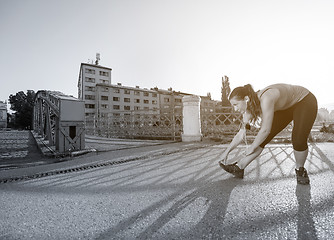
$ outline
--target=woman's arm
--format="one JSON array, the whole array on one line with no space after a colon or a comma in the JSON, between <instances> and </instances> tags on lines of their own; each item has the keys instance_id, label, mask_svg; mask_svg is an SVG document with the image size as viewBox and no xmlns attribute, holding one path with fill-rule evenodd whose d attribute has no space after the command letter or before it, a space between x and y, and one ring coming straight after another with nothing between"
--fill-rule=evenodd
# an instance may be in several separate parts
<instances>
[{"instance_id":1,"label":"woman's arm","mask_svg":"<svg viewBox=\"0 0 334 240\"><path fill-rule=\"evenodd\" d=\"M227 148L224 152L224 156L228 157L227 156L228 154L239 145L244 138L244 137L246 130L243 126L234 137L233 139Z\"/></svg>"},{"instance_id":2,"label":"woman's arm","mask_svg":"<svg viewBox=\"0 0 334 240\"><path fill-rule=\"evenodd\" d=\"M231 142L227 148L224 152L223 155L223 159L227 158L228 154L234 149L242 142L245 137L246 133L246 127L245 129L246 124L250 121L250 114L247 112L243 114L243 122L241 127L237 134L236 134Z\"/></svg>"}]
</instances>

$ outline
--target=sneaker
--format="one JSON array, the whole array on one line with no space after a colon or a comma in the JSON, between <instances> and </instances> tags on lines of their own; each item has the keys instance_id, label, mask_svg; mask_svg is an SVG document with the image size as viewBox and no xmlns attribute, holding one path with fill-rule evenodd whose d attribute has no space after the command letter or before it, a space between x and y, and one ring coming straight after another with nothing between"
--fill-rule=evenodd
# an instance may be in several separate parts
<instances>
[{"instance_id":1,"label":"sneaker","mask_svg":"<svg viewBox=\"0 0 334 240\"><path fill-rule=\"evenodd\" d=\"M226 171L232 174L236 177L239 178L243 178L244 174L244 169L240 169L236 164L238 163L230 164L227 165L223 164L220 160L219 163L220 167L221 167Z\"/></svg>"},{"instance_id":2,"label":"sneaker","mask_svg":"<svg viewBox=\"0 0 334 240\"><path fill-rule=\"evenodd\" d=\"M297 181L297 183L305 185L308 185L310 181L306 170L304 167L300 167L299 170L295 169L296 173Z\"/></svg>"}]
</instances>

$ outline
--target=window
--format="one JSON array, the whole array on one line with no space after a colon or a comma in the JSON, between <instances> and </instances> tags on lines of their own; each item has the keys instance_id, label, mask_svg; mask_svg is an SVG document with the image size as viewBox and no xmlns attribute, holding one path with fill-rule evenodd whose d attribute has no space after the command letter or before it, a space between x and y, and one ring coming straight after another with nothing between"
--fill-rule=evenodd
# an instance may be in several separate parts
<instances>
[{"instance_id":1,"label":"window","mask_svg":"<svg viewBox=\"0 0 334 240\"><path fill-rule=\"evenodd\" d=\"M94 74L95 74L95 70L93 69L86 68L85 71L85 73Z\"/></svg>"},{"instance_id":2,"label":"window","mask_svg":"<svg viewBox=\"0 0 334 240\"><path fill-rule=\"evenodd\" d=\"M175 99L175 102L180 103L182 102L182 99Z\"/></svg>"},{"instance_id":3,"label":"window","mask_svg":"<svg viewBox=\"0 0 334 240\"><path fill-rule=\"evenodd\" d=\"M134 109L135 110L140 110L140 107L139 106L135 106Z\"/></svg>"},{"instance_id":4,"label":"window","mask_svg":"<svg viewBox=\"0 0 334 240\"><path fill-rule=\"evenodd\" d=\"M149 104L149 100L144 100L144 104Z\"/></svg>"},{"instance_id":5,"label":"window","mask_svg":"<svg viewBox=\"0 0 334 240\"><path fill-rule=\"evenodd\" d=\"M135 91L134 94L138 96L140 96L140 91Z\"/></svg>"},{"instance_id":6,"label":"window","mask_svg":"<svg viewBox=\"0 0 334 240\"><path fill-rule=\"evenodd\" d=\"M99 71L99 74L102 76L107 76L108 78L109 74L110 73L103 71Z\"/></svg>"},{"instance_id":7,"label":"window","mask_svg":"<svg viewBox=\"0 0 334 240\"><path fill-rule=\"evenodd\" d=\"M149 110L149 107L144 107L144 110Z\"/></svg>"},{"instance_id":8,"label":"window","mask_svg":"<svg viewBox=\"0 0 334 240\"><path fill-rule=\"evenodd\" d=\"M140 99L134 99L135 104L136 103L140 103Z\"/></svg>"},{"instance_id":9,"label":"window","mask_svg":"<svg viewBox=\"0 0 334 240\"><path fill-rule=\"evenodd\" d=\"M171 101L170 100L169 98L164 98L164 102L166 103Z\"/></svg>"},{"instance_id":10,"label":"window","mask_svg":"<svg viewBox=\"0 0 334 240\"><path fill-rule=\"evenodd\" d=\"M100 79L100 82L104 84L108 84L110 82L107 80ZM95 83L95 78L94 81Z\"/></svg>"},{"instance_id":11,"label":"window","mask_svg":"<svg viewBox=\"0 0 334 240\"><path fill-rule=\"evenodd\" d=\"M106 109L108 109L108 105L106 104L101 104L101 108Z\"/></svg>"},{"instance_id":12,"label":"window","mask_svg":"<svg viewBox=\"0 0 334 240\"><path fill-rule=\"evenodd\" d=\"M95 82L95 78L93 78L85 77L85 81L88 82L96 83Z\"/></svg>"},{"instance_id":13,"label":"window","mask_svg":"<svg viewBox=\"0 0 334 240\"><path fill-rule=\"evenodd\" d=\"M144 92L143 95L145 96L149 96L149 93L148 92Z\"/></svg>"},{"instance_id":14,"label":"window","mask_svg":"<svg viewBox=\"0 0 334 240\"><path fill-rule=\"evenodd\" d=\"M126 90L125 88L124 93L125 94L130 94L130 90Z\"/></svg>"},{"instance_id":15,"label":"window","mask_svg":"<svg viewBox=\"0 0 334 240\"><path fill-rule=\"evenodd\" d=\"M109 88L107 87L102 87L101 90L102 88L102 92L108 92L109 90Z\"/></svg>"},{"instance_id":16,"label":"window","mask_svg":"<svg viewBox=\"0 0 334 240\"><path fill-rule=\"evenodd\" d=\"M124 106L124 110L130 110L130 106Z\"/></svg>"},{"instance_id":17,"label":"window","mask_svg":"<svg viewBox=\"0 0 334 240\"><path fill-rule=\"evenodd\" d=\"M130 102L130 98L124 98L124 102Z\"/></svg>"},{"instance_id":18,"label":"window","mask_svg":"<svg viewBox=\"0 0 334 240\"><path fill-rule=\"evenodd\" d=\"M113 105L113 109L118 110L120 109L120 106L118 105Z\"/></svg>"},{"instance_id":19,"label":"window","mask_svg":"<svg viewBox=\"0 0 334 240\"><path fill-rule=\"evenodd\" d=\"M95 95L85 95L85 99L88 100L95 100Z\"/></svg>"},{"instance_id":20,"label":"window","mask_svg":"<svg viewBox=\"0 0 334 240\"><path fill-rule=\"evenodd\" d=\"M157 97L157 93L152 93L152 97Z\"/></svg>"},{"instance_id":21,"label":"window","mask_svg":"<svg viewBox=\"0 0 334 240\"><path fill-rule=\"evenodd\" d=\"M114 93L120 93L120 89L114 89Z\"/></svg>"},{"instance_id":22,"label":"window","mask_svg":"<svg viewBox=\"0 0 334 240\"><path fill-rule=\"evenodd\" d=\"M94 109L95 109L95 104L85 104L85 108Z\"/></svg>"},{"instance_id":23,"label":"window","mask_svg":"<svg viewBox=\"0 0 334 240\"><path fill-rule=\"evenodd\" d=\"M85 87L85 91L95 91L95 87L91 87L87 86Z\"/></svg>"},{"instance_id":24,"label":"window","mask_svg":"<svg viewBox=\"0 0 334 240\"><path fill-rule=\"evenodd\" d=\"M120 101L120 98L118 97L113 97L113 101Z\"/></svg>"},{"instance_id":25,"label":"window","mask_svg":"<svg viewBox=\"0 0 334 240\"><path fill-rule=\"evenodd\" d=\"M157 103L157 101L156 100L152 100L152 104L156 105Z\"/></svg>"},{"instance_id":26,"label":"window","mask_svg":"<svg viewBox=\"0 0 334 240\"><path fill-rule=\"evenodd\" d=\"M101 100L107 101L108 100L108 96L101 96Z\"/></svg>"}]
</instances>

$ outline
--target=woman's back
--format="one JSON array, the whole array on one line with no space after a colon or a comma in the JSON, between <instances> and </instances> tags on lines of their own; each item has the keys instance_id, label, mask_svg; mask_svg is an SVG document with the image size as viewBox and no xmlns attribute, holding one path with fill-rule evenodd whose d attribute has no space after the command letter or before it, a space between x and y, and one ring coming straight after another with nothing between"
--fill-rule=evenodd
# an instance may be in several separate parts
<instances>
[{"instance_id":1,"label":"woman's back","mask_svg":"<svg viewBox=\"0 0 334 240\"><path fill-rule=\"evenodd\" d=\"M281 84L277 84L271 85L259 91L258 95L261 100L261 97L267 90L272 89L276 89L280 92L280 96L275 104L275 111L284 110L290 107L296 103L302 100L309 92L309 90L301 86L279 83Z\"/></svg>"}]
</instances>

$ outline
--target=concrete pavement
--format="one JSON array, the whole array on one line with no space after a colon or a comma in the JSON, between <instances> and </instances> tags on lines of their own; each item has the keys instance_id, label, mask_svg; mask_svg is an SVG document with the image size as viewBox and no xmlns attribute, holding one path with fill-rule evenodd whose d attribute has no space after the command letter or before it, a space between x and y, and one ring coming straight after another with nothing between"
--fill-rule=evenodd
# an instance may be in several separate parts
<instances>
[{"instance_id":1,"label":"concrete pavement","mask_svg":"<svg viewBox=\"0 0 334 240\"><path fill-rule=\"evenodd\" d=\"M237 179L220 169L217 162L226 145L203 143L172 143L161 145L147 146L100 153L92 153L62 162L25 168L0 171L1 178L14 179L15 181L0 184L0 239L333 239L334 233L334 173L334 158L333 143L319 143L310 145L310 152L306 166L309 172L311 182L310 186L301 186L296 184L292 149L290 145L269 145L258 159L251 163L246 170L244 179ZM237 156L243 151L241 147L231 154ZM33 178L19 178L24 175ZM49 176L42 173L54 173Z\"/></svg>"}]
</instances>

